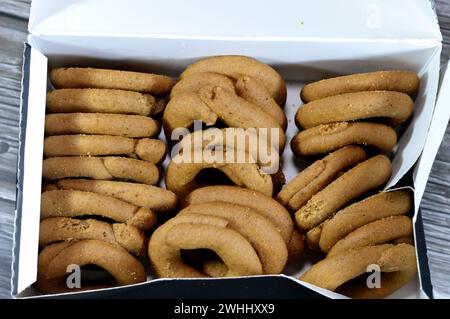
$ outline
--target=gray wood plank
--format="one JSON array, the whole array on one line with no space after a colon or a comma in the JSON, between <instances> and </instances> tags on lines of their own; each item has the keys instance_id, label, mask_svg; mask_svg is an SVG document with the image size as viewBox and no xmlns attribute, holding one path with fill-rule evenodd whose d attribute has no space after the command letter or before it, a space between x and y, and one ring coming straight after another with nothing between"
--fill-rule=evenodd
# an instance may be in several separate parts
<instances>
[{"instance_id":1,"label":"gray wood plank","mask_svg":"<svg viewBox=\"0 0 450 319\"><path fill-rule=\"evenodd\" d=\"M26 38L27 30L27 23L30 0L0 0L0 297L9 297L11 252L15 194L15 171L17 154L18 116L22 55L23 45ZM431 174L421 206L425 225L426 237L433 283L436 297L450 297L450 172L450 126L449 126L433 167ZM442 65L450 59L450 2L446 0L435 1L442 33L444 38L443 42Z\"/></svg>"}]
</instances>

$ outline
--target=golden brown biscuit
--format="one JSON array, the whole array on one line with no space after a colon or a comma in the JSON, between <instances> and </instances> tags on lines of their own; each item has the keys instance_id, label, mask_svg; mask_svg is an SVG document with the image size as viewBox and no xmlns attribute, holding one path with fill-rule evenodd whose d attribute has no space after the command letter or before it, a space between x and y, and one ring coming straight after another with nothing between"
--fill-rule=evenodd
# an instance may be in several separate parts
<instances>
[{"instance_id":1,"label":"golden brown biscuit","mask_svg":"<svg viewBox=\"0 0 450 319\"><path fill-rule=\"evenodd\" d=\"M356 248L325 259L312 266L308 271L298 279L325 289L338 292L354 298L382 298L389 295L409 281L417 273L415 250L413 246L405 244L394 245L388 244L379 245ZM368 288L365 281L352 283L351 280L367 272L370 265L375 265L379 266L382 273L381 278L381 288Z\"/></svg>"},{"instance_id":2,"label":"golden brown biscuit","mask_svg":"<svg viewBox=\"0 0 450 319\"><path fill-rule=\"evenodd\" d=\"M369 223L382 218L406 214L412 209L412 200L407 190L396 190L398 191L382 192L374 195L344 208L338 212L330 219L324 222L320 239L320 248L327 254L334 244L347 235L358 228Z\"/></svg>"},{"instance_id":3,"label":"golden brown biscuit","mask_svg":"<svg viewBox=\"0 0 450 319\"><path fill-rule=\"evenodd\" d=\"M163 213L171 211L177 206L177 196L171 191L154 186L143 184L114 181L97 180L77 179L64 179L57 182L59 189L76 190L97 193L102 195L109 196L134 205L151 209L158 213Z\"/></svg>"},{"instance_id":4,"label":"golden brown biscuit","mask_svg":"<svg viewBox=\"0 0 450 319\"><path fill-rule=\"evenodd\" d=\"M234 91L235 87L233 81L229 78L227 76L212 72L202 72L200 73L195 73L183 78L175 84L170 93L170 97L173 98L177 95L182 94L187 92L196 93L203 87L213 85L222 87L227 90Z\"/></svg>"},{"instance_id":5,"label":"golden brown biscuit","mask_svg":"<svg viewBox=\"0 0 450 319\"><path fill-rule=\"evenodd\" d=\"M179 212L178 215L189 214L196 214L209 215L226 219L230 228L235 230L245 237L251 243L258 255L262 265L264 274L277 274L282 272L286 263L288 255L287 246L280 234L270 220L262 216L251 208L239 205L220 202L213 202L211 203L206 203L190 205Z\"/></svg>"},{"instance_id":6,"label":"golden brown biscuit","mask_svg":"<svg viewBox=\"0 0 450 319\"><path fill-rule=\"evenodd\" d=\"M323 222L308 231L305 236L305 240L307 245L309 249L316 251L320 251L319 243L321 235Z\"/></svg>"},{"instance_id":7,"label":"golden brown biscuit","mask_svg":"<svg viewBox=\"0 0 450 319\"><path fill-rule=\"evenodd\" d=\"M273 143L270 135L252 129L246 130L239 128L229 128L220 129L216 128L211 128L204 130L198 130L188 134L176 145L177 149L172 149L172 158L175 154L194 155L198 157L184 157L186 162L193 161L198 162L202 161L219 162L226 161L229 163L237 162L235 163L256 163L261 167L262 171L273 175L278 173L281 176L275 176L280 179L280 185L284 184L284 176L280 168L280 161L279 148L276 147L277 142ZM227 151L226 155L230 157L223 158L216 156L224 150Z\"/></svg>"},{"instance_id":8,"label":"golden brown biscuit","mask_svg":"<svg viewBox=\"0 0 450 319\"><path fill-rule=\"evenodd\" d=\"M397 142L397 135L394 129L384 124L360 122L340 122L336 123L321 125L305 130L296 135L291 141L291 148L295 155L300 156L310 156L322 153L330 152L347 145L355 144L370 145L375 147L383 153L391 151Z\"/></svg>"},{"instance_id":9,"label":"golden brown biscuit","mask_svg":"<svg viewBox=\"0 0 450 319\"><path fill-rule=\"evenodd\" d=\"M268 91L272 97L276 100L279 105L284 105L286 100L286 86L282 77L271 67L252 58L244 56L239 56L225 55L206 58L192 64L181 74L180 78L183 79L192 75L192 74L206 72L213 72L225 75L235 80L244 75L257 79Z\"/></svg>"},{"instance_id":10,"label":"golden brown biscuit","mask_svg":"<svg viewBox=\"0 0 450 319\"><path fill-rule=\"evenodd\" d=\"M297 225L302 231L307 231L324 221L349 202L357 198L368 191L377 187L383 184L390 178L392 171L391 162L385 155L377 155L357 165L339 177L326 187L315 195L302 207L295 213L295 217Z\"/></svg>"},{"instance_id":11,"label":"golden brown biscuit","mask_svg":"<svg viewBox=\"0 0 450 319\"><path fill-rule=\"evenodd\" d=\"M135 152L138 157L146 161L157 164L161 163L165 158L167 151L167 146L163 141L156 139L143 138L138 141L135 148Z\"/></svg>"},{"instance_id":12,"label":"golden brown biscuit","mask_svg":"<svg viewBox=\"0 0 450 319\"><path fill-rule=\"evenodd\" d=\"M261 172L259 166L255 163L210 163L206 162L196 163L184 163L181 158L182 154L178 154L172 159L167 168L165 179L166 187L182 198L194 190L202 186L195 178L199 172L205 169L214 169L222 171L230 180L238 186L244 187L256 190L268 196L272 196L274 187L272 179L270 175ZM224 152L224 158L226 158L226 152Z\"/></svg>"},{"instance_id":13,"label":"golden brown biscuit","mask_svg":"<svg viewBox=\"0 0 450 319\"><path fill-rule=\"evenodd\" d=\"M328 97L310 102L302 106L297 112L295 116L296 125L300 128L306 129L323 124L372 118L389 118L392 125L397 125L407 120L413 112L414 102L407 94L399 92L389 91L373 91L369 92L362 92L350 93Z\"/></svg>"},{"instance_id":14,"label":"golden brown biscuit","mask_svg":"<svg viewBox=\"0 0 450 319\"><path fill-rule=\"evenodd\" d=\"M156 74L137 72L106 69L69 67L71 68L61 68L53 69L50 73L50 79L53 85L57 88L99 88L118 89L134 91L145 92L157 95L163 95L167 94L175 83L173 79L167 76Z\"/></svg>"},{"instance_id":15,"label":"golden brown biscuit","mask_svg":"<svg viewBox=\"0 0 450 319\"><path fill-rule=\"evenodd\" d=\"M340 94L365 91L374 91L378 90L397 91L412 95L416 93L419 87L420 81L418 77L415 73L407 71L378 71L375 72L355 74L327 79L307 84L301 91L301 98L304 102L308 102L319 99Z\"/></svg>"},{"instance_id":16,"label":"golden brown biscuit","mask_svg":"<svg viewBox=\"0 0 450 319\"><path fill-rule=\"evenodd\" d=\"M52 135L79 134L98 134L131 137L152 137L158 135L160 131L160 124L155 120L146 116L134 115L113 114L99 113L57 113L55 114L47 114L45 118L45 135Z\"/></svg>"},{"instance_id":17,"label":"golden brown biscuit","mask_svg":"<svg viewBox=\"0 0 450 319\"><path fill-rule=\"evenodd\" d=\"M295 229L294 230L290 240L287 245L288 253L288 261L291 261L296 259L302 255L306 247L305 242L305 236Z\"/></svg>"},{"instance_id":18,"label":"golden brown biscuit","mask_svg":"<svg viewBox=\"0 0 450 319\"><path fill-rule=\"evenodd\" d=\"M413 246L415 245L414 238L411 236L407 237L403 237L395 239L392 241L390 242L393 244L408 244Z\"/></svg>"},{"instance_id":19,"label":"golden brown biscuit","mask_svg":"<svg viewBox=\"0 0 450 319\"><path fill-rule=\"evenodd\" d=\"M254 249L248 241L236 231L227 227L228 221L222 218L198 214L185 214L171 219L154 231L151 237L148 248L148 255L158 277L169 278L200 278L208 276L186 264L181 257L180 252L181 249L190 250L203 248L213 250L221 259L227 267L227 273L224 275L228 277L234 276L257 275L262 274L262 268L261 263Z\"/></svg>"},{"instance_id":20,"label":"golden brown biscuit","mask_svg":"<svg viewBox=\"0 0 450 319\"><path fill-rule=\"evenodd\" d=\"M218 185L220 186L208 186L197 189L193 191L183 199L180 205L183 208L188 206L202 203L221 202L242 205L249 207L268 219L273 223L284 239L286 243L290 242L293 230L293 222L289 214L283 206L270 197L254 190L233 186Z\"/></svg>"},{"instance_id":21,"label":"golden brown biscuit","mask_svg":"<svg viewBox=\"0 0 450 319\"><path fill-rule=\"evenodd\" d=\"M197 93L189 92L184 92L179 94L178 94L171 98L166 107L163 116L163 126L167 140L172 140L171 136L173 131L179 128L186 128L190 129L192 127L195 120L200 121L207 126L215 125L219 115L212 111L200 98Z\"/></svg>"},{"instance_id":22,"label":"golden brown biscuit","mask_svg":"<svg viewBox=\"0 0 450 319\"><path fill-rule=\"evenodd\" d=\"M159 163L164 159L166 152L166 148L165 143L159 140L146 138L140 139L134 139L120 136L100 135L56 135L54 136L49 136L44 139L44 156L48 157L65 156L84 156L107 155L126 155L135 153L141 159L154 163Z\"/></svg>"},{"instance_id":23,"label":"golden brown biscuit","mask_svg":"<svg viewBox=\"0 0 450 319\"><path fill-rule=\"evenodd\" d=\"M145 238L143 232L132 226L125 224L111 224L93 219L82 220L63 217L54 217L45 219L40 222L39 245L43 247L55 242L66 241L91 239L102 240L113 244L117 244L121 246L131 253L138 256L144 254Z\"/></svg>"},{"instance_id":24,"label":"golden brown biscuit","mask_svg":"<svg viewBox=\"0 0 450 319\"><path fill-rule=\"evenodd\" d=\"M278 123L282 128L285 131L287 127L287 121L285 113L282 109L272 97L264 86L263 86L256 80L248 76L241 76L236 82L236 90L237 94L249 102L261 107L262 110L273 117Z\"/></svg>"},{"instance_id":25,"label":"golden brown biscuit","mask_svg":"<svg viewBox=\"0 0 450 319\"><path fill-rule=\"evenodd\" d=\"M144 161L129 158L117 157L103 157L76 156L72 157L56 157L48 158L43 161L43 178L49 180L54 180L71 177L87 177L95 179L106 180L118 179L127 180L153 185L158 182L160 175L159 169L154 164Z\"/></svg>"},{"instance_id":26,"label":"golden brown biscuit","mask_svg":"<svg viewBox=\"0 0 450 319\"><path fill-rule=\"evenodd\" d=\"M144 230L151 228L156 223L156 218L153 211L144 207L139 207L112 197L90 192L75 190L57 190L53 191L48 191L41 194L41 219L53 217L71 217L95 215L109 218L117 222L124 222Z\"/></svg>"},{"instance_id":27,"label":"golden brown biscuit","mask_svg":"<svg viewBox=\"0 0 450 319\"><path fill-rule=\"evenodd\" d=\"M285 186L276 196L276 200L293 212L297 211L301 207L315 194L326 186L341 172L349 168L366 159L366 155L363 149L357 146L347 146L331 153L322 159L316 161L300 173Z\"/></svg>"},{"instance_id":28,"label":"golden brown biscuit","mask_svg":"<svg viewBox=\"0 0 450 319\"><path fill-rule=\"evenodd\" d=\"M134 284L146 281L146 273L142 264L124 249L117 245L98 240L84 240L64 245L58 244L46 247L39 255L38 281L37 284L39 289L44 292L50 293L68 291L76 291L76 288L70 289L64 285L67 272L68 265L78 265L81 267L85 265L97 265L110 273L115 279L114 285L123 285ZM57 282L60 284L49 284Z\"/></svg>"},{"instance_id":29,"label":"golden brown biscuit","mask_svg":"<svg viewBox=\"0 0 450 319\"><path fill-rule=\"evenodd\" d=\"M391 216L371 222L358 228L337 242L328 252L328 256L333 256L352 249L360 247L388 243L399 238L412 236L413 232L412 220L406 216Z\"/></svg>"},{"instance_id":30,"label":"golden brown biscuit","mask_svg":"<svg viewBox=\"0 0 450 319\"><path fill-rule=\"evenodd\" d=\"M47 93L46 109L48 113L72 113L77 112L100 113L117 113L141 115L147 116L159 113L161 105L157 104L156 100L153 96L136 92L119 90L101 89L58 89Z\"/></svg>"},{"instance_id":31,"label":"golden brown biscuit","mask_svg":"<svg viewBox=\"0 0 450 319\"><path fill-rule=\"evenodd\" d=\"M276 120L276 119L262 110L259 106L249 102L232 92L217 86L215 87L211 86L209 87L203 87L198 94L200 98L212 111L218 115L218 118L230 127L251 128L264 128L278 130L279 140L279 149L283 150L285 143L285 135L283 130Z\"/></svg>"}]
</instances>

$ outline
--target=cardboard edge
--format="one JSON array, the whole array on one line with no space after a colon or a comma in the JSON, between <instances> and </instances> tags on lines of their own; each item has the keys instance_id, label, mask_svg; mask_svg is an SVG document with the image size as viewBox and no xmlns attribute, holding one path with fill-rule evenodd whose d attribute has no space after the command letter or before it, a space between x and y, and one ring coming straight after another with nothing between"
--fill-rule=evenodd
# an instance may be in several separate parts
<instances>
[{"instance_id":1,"label":"cardboard edge","mask_svg":"<svg viewBox=\"0 0 450 319\"><path fill-rule=\"evenodd\" d=\"M31 46L25 42L24 46L22 70L20 105L19 118L19 138L17 167L16 184L16 200L15 209L14 232L12 252L11 277L11 293L13 296L17 294L18 290L18 275L19 257L20 243L22 215L23 189L24 156L27 121L28 99L29 91Z\"/></svg>"}]
</instances>

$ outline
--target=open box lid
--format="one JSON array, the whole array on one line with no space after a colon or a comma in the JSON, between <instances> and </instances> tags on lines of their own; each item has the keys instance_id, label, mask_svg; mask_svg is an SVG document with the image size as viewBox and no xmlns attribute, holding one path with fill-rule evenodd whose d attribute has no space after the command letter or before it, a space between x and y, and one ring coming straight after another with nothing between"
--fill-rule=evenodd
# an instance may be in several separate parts
<instances>
[{"instance_id":1,"label":"open box lid","mask_svg":"<svg viewBox=\"0 0 450 319\"><path fill-rule=\"evenodd\" d=\"M29 25L29 32L34 35L63 35L120 36L211 39L273 40L324 39L336 40L351 39L367 39L436 40L442 40L432 0L332 0L310 1L289 0L265 2L254 0L231 0L220 3L208 0L168 0L164 1L148 0L127 0L125 7L122 0L33 0L31 7Z\"/></svg>"}]
</instances>

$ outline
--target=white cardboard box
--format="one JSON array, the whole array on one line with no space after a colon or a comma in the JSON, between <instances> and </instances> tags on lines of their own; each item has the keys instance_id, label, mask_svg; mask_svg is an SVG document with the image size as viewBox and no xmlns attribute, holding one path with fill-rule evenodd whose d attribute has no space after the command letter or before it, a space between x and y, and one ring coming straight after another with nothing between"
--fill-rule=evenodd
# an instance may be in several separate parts
<instances>
[{"instance_id":1,"label":"white cardboard box","mask_svg":"<svg viewBox=\"0 0 450 319\"><path fill-rule=\"evenodd\" d=\"M432 297L432 291L419 206L433 162L450 116L450 76L444 77L437 101L440 71L441 36L432 2L425 0L327 0L313 1L285 0L281 1L233 0L218 2L203 0L168 0L164 1L148 0L34 0L31 7L28 44L24 56L24 71L21 110L15 239L12 284L12 293L16 298L34 296L37 292L30 286L36 281L37 265L41 174L47 73L50 68L61 66L95 66L125 68L132 70L159 72L176 76L190 63L207 56L226 54L248 55L271 65L279 71L288 82L288 100L285 108L289 122L287 136L288 142L297 131L293 121L294 114L300 104L299 91L303 83L335 75L379 70L402 69L417 72L422 81L415 103L414 117L401 137L393 161L394 173L386 188L407 187L414 188L416 246L418 254L419 276L392 296L401 298ZM341 296L301 282L290 276L305 271L306 264L287 268L287 275L229 279L185 280L153 280L139 285L72 294L76 296L171 297L274 297L298 298L318 296L314 291L329 297L337 298ZM288 147L283 154L283 169L288 181L301 169Z\"/></svg>"}]
</instances>

